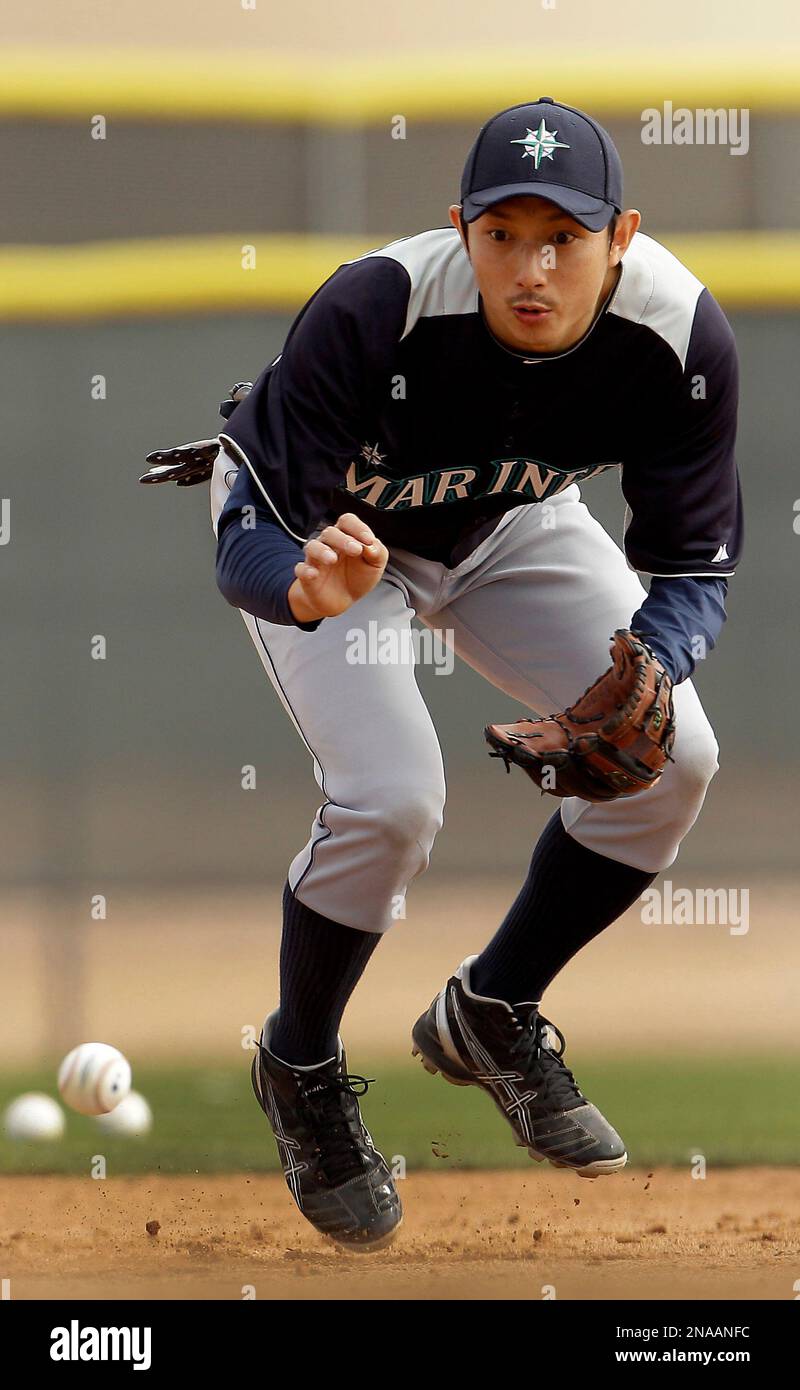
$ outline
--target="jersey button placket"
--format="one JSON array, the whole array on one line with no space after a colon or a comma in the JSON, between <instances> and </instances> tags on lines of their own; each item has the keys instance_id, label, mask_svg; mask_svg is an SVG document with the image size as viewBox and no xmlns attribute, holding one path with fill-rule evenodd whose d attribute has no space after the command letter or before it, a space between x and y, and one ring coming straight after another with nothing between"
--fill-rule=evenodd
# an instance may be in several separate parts
<instances>
[{"instance_id":1,"label":"jersey button placket","mask_svg":"<svg viewBox=\"0 0 800 1390\"><path fill-rule=\"evenodd\" d=\"M506 427L509 432L504 439L503 444L504 449L511 451L515 446L516 435L514 431L517 423L521 417L522 411L521 403L518 397L514 397L511 402L506 421Z\"/></svg>"}]
</instances>

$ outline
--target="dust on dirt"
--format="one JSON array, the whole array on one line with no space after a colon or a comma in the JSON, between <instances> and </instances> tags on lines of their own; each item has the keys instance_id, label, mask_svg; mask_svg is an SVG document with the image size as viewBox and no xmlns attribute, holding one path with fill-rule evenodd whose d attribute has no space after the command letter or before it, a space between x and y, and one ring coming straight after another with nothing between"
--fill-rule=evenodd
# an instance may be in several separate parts
<instances>
[{"instance_id":1,"label":"dust on dirt","mask_svg":"<svg viewBox=\"0 0 800 1390\"><path fill-rule=\"evenodd\" d=\"M105 1181L61 1176L5 1178L0 1196L0 1265L11 1281L11 1298L304 1299L636 1299L794 1299L800 1252L800 1172L792 1169L757 1167L714 1171L698 1181L685 1169L630 1170L592 1183L571 1174L533 1171L422 1173L401 1182L405 1220L392 1249L372 1255L350 1255L316 1235L295 1211L280 1175L250 1175L122 1177Z\"/></svg>"}]
</instances>

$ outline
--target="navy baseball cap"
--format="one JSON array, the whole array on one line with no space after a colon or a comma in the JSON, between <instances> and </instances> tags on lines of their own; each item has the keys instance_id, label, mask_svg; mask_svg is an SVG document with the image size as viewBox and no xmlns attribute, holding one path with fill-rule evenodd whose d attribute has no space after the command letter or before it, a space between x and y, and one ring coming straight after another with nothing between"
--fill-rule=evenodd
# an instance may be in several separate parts
<instances>
[{"instance_id":1,"label":"navy baseball cap","mask_svg":"<svg viewBox=\"0 0 800 1390\"><path fill-rule=\"evenodd\" d=\"M514 195L540 196L554 202L589 231L601 231L622 207L622 168L619 155L608 133L587 114L557 102L551 97L543 97L532 103L521 104L500 112L484 124L468 156L461 181L462 219L468 224L494 204Z\"/></svg>"}]
</instances>

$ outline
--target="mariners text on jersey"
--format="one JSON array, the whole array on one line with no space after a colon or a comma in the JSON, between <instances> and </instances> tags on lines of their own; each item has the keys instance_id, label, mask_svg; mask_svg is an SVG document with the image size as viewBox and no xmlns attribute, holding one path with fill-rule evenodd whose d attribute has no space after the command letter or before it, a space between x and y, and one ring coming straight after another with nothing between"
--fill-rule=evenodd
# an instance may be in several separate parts
<instances>
[{"instance_id":1,"label":"mariners text on jersey","mask_svg":"<svg viewBox=\"0 0 800 1390\"><path fill-rule=\"evenodd\" d=\"M293 325L281 355L262 374L219 438L244 465L276 520L301 546L319 525L351 510L364 518L384 542L448 564L458 563L492 530L503 513L524 503L540 504L575 481L582 483L608 468L618 468L626 507L624 548L632 568L657 576L720 576L734 573L743 542L741 492L734 455L737 403L737 360L731 328L710 292L663 246L640 232L632 238L616 286L582 340L565 351L536 357L508 349L495 339L486 325L471 265L455 228L440 228L391 243L339 268L306 304Z\"/></svg>"}]
</instances>

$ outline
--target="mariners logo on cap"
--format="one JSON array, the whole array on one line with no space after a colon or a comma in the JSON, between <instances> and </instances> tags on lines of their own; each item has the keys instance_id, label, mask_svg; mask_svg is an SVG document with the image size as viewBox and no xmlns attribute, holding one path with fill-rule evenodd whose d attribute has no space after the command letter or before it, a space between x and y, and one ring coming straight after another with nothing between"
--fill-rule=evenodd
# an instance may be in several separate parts
<instances>
[{"instance_id":1,"label":"mariners logo on cap","mask_svg":"<svg viewBox=\"0 0 800 1390\"><path fill-rule=\"evenodd\" d=\"M543 118L538 128L535 132L528 128L526 137L512 140L511 144L522 144L524 148L523 157L529 156L534 158L536 171L540 166L543 159L553 160L555 148L570 148L569 145L556 140L557 131L548 131Z\"/></svg>"}]
</instances>

